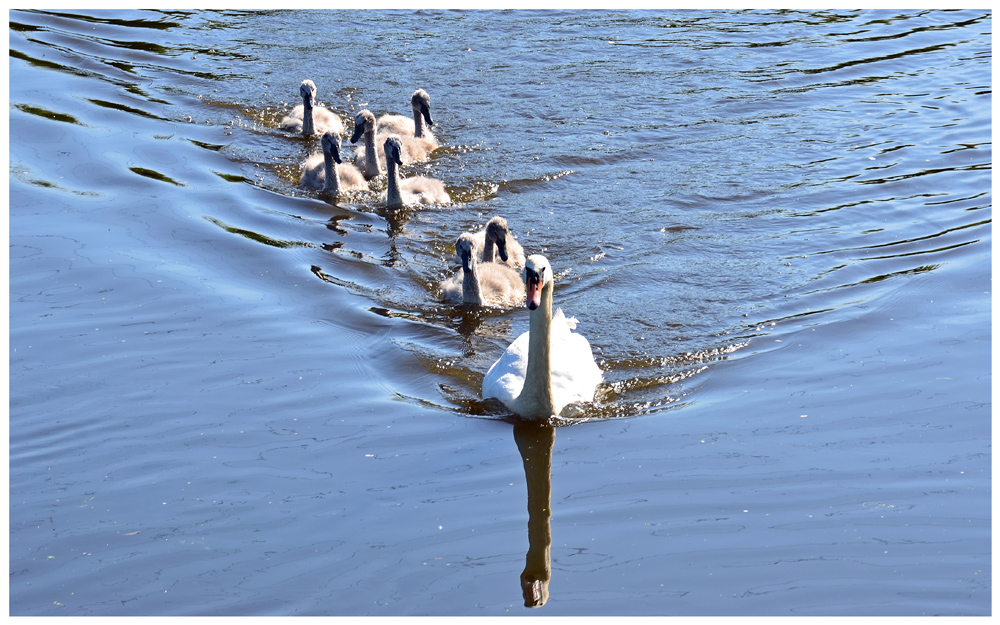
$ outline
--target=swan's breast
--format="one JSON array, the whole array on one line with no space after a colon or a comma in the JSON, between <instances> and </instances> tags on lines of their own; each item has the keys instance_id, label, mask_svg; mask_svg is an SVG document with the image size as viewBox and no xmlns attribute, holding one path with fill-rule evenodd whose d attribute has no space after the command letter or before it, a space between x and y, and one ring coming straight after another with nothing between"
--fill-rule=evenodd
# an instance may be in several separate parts
<instances>
[{"instance_id":1,"label":"swan's breast","mask_svg":"<svg viewBox=\"0 0 1000 625\"><path fill-rule=\"evenodd\" d=\"M511 343L500 357L492 366L484 378L482 393L484 398L492 397L498 399L508 406L519 396L524 385L528 356L529 332L524 332L515 341Z\"/></svg>"}]
</instances>

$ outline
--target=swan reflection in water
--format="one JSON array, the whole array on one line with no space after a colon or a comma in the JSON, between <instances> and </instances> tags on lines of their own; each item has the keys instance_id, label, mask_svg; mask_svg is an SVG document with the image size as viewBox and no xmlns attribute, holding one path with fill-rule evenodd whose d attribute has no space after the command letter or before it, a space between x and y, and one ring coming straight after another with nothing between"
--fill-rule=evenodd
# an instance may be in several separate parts
<instances>
[{"instance_id":1,"label":"swan reflection in water","mask_svg":"<svg viewBox=\"0 0 1000 625\"><path fill-rule=\"evenodd\" d=\"M551 574L551 530L550 526L551 472L552 453L555 437L555 427L543 423L520 421L513 428L514 438L523 461L527 490L528 524L528 547L525 566L520 578L525 607L539 607L545 604L549 597L548 587Z\"/></svg>"}]
</instances>

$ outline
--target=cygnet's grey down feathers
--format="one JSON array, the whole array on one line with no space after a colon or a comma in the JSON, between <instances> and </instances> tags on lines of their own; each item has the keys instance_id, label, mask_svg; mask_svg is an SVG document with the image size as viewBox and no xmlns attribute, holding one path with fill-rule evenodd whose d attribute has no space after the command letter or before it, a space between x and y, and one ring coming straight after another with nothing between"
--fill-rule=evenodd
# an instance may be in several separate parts
<instances>
[{"instance_id":1,"label":"cygnet's grey down feathers","mask_svg":"<svg viewBox=\"0 0 1000 625\"><path fill-rule=\"evenodd\" d=\"M507 265L493 262L479 263L475 256L475 243L470 233L464 233L458 237L455 245L456 255L460 257L462 266L454 275L441 283L442 297L445 301L456 304L463 303L478 306L514 306L524 299L524 283L519 272Z\"/></svg>"},{"instance_id":2,"label":"cygnet's grey down feathers","mask_svg":"<svg viewBox=\"0 0 1000 625\"><path fill-rule=\"evenodd\" d=\"M519 242L510 234L507 222L503 217L495 216L488 221L485 227L477 232L472 233L476 244L477 256L482 262L502 262L515 267L523 267L525 260L523 248ZM455 263L460 264L460 259L456 254Z\"/></svg>"},{"instance_id":3,"label":"cygnet's grey down feathers","mask_svg":"<svg viewBox=\"0 0 1000 625\"><path fill-rule=\"evenodd\" d=\"M381 196L386 208L397 208L406 205L421 204L444 203L450 202L450 197L443 184L438 180L422 176L414 176L400 180L398 168L403 164L401 153L401 143L397 135L388 136L383 145L384 152L387 158L387 189Z\"/></svg>"},{"instance_id":4,"label":"cygnet's grey down feathers","mask_svg":"<svg viewBox=\"0 0 1000 625\"><path fill-rule=\"evenodd\" d=\"M330 131L340 134L344 131L344 126L340 117L327 109L315 104L315 98L317 90L313 80L302 80L300 87L300 93L304 104L296 105L289 114L281 120L280 127L284 130L309 136L320 134Z\"/></svg>"},{"instance_id":5,"label":"cygnet's grey down feathers","mask_svg":"<svg viewBox=\"0 0 1000 625\"><path fill-rule=\"evenodd\" d=\"M409 137L426 139L431 150L437 147L437 143L430 129L433 125L430 109L430 97L424 89L417 89L411 96L412 119L402 115L388 114L381 116L377 121L379 132L386 135L391 134L398 134L404 142Z\"/></svg>"},{"instance_id":6,"label":"cygnet's grey down feathers","mask_svg":"<svg viewBox=\"0 0 1000 625\"><path fill-rule=\"evenodd\" d=\"M338 193L342 192L368 189L368 184L359 170L354 166L348 163L343 163L341 152L341 139L339 134L329 131L323 134L321 141L322 152L315 153L309 156L302 165L301 185Z\"/></svg>"},{"instance_id":7,"label":"cygnet's grey down feathers","mask_svg":"<svg viewBox=\"0 0 1000 625\"><path fill-rule=\"evenodd\" d=\"M413 110L413 120L399 115L384 115L377 120L367 109L357 114L354 134L350 141L355 144L361 136L365 135L365 141L355 149L355 160L367 178L371 179L385 169L384 141L389 135L396 135L400 140L400 154L404 164L425 161L431 152L438 147L438 143L429 128L433 123L430 112L430 98L424 90L418 89L411 98L411 106ZM377 170L367 154L373 150L377 151L375 158L379 166Z\"/></svg>"}]
</instances>

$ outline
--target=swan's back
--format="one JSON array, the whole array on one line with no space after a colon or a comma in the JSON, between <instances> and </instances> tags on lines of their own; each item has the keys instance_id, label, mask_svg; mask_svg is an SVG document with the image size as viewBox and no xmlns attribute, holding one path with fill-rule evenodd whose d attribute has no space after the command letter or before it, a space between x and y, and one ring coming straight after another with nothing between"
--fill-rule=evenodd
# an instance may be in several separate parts
<instances>
[{"instance_id":1,"label":"swan's back","mask_svg":"<svg viewBox=\"0 0 1000 625\"><path fill-rule=\"evenodd\" d=\"M422 89L417 89L411 96L410 102L413 118L402 115L388 114L381 116L378 120L379 131L389 134L397 134L403 137L414 137L417 131L415 119L420 115L426 123L422 125L422 137L431 139L429 145L434 145L430 149L437 148L437 142L433 138L430 128L433 124L430 112L430 96Z\"/></svg>"},{"instance_id":2,"label":"swan's back","mask_svg":"<svg viewBox=\"0 0 1000 625\"><path fill-rule=\"evenodd\" d=\"M446 302L453 304L461 304L463 301L463 280L464 276L463 272L460 268L457 272L445 280L440 285L442 292L441 298Z\"/></svg>"},{"instance_id":3,"label":"swan's back","mask_svg":"<svg viewBox=\"0 0 1000 625\"><path fill-rule=\"evenodd\" d=\"M338 165L338 172L340 180L341 188L346 191L357 190L369 190L369 185L363 174L355 165L348 163Z\"/></svg>"},{"instance_id":4,"label":"swan's back","mask_svg":"<svg viewBox=\"0 0 1000 625\"><path fill-rule=\"evenodd\" d=\"M427 160L431 152L438 147L437 141L431 136L416 137L414 136L404 135L400 137L407 155L405 162L419 162Z\"/></svg>"},{"instance_id":5,"label":"swan's back","mask_svg":"<svg viewBox=\"0 0 1000 625\"><path fill-rule=\"evenodd\" d=\"M524 283L519 272L504 264L490 262L477 264L477 270L481 291L491 304L512 307L524 301Z\"/></svg>"},{"instance_id":6,"label":"swan's back","mask_svg":"<svg viewBox=\"0 0 1000 625\"><path fill-rule=\"evenodd\" d=\"M328 109L320 106L313 107L313 116L316 134L321 134L327 132L334 132L340 135L344 130L344 125L342 120L339 116Z\"/></svg>"}]
</instances>

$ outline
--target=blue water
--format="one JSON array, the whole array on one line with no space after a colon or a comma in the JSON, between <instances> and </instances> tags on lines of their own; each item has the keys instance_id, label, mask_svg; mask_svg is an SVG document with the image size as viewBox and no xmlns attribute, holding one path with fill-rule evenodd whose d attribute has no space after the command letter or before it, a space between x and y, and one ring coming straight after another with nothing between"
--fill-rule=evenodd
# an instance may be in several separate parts
<instances>
[{"instance_id":1,"label":"blue water","mask_svg":"<svg viewBox=\"0 0 1000 625\"><path fill-rule=\"evenodd\" d=\"M991 615L991 13L984 10L568 12L564 11L10 11L10 218L10 612L15 615ZM479 395L482 377L507 344L527 328L527 311L455 309L439 300L457 236L500 214L529 253L545 253L556 272L555 299L590 341L606 379L581 418L530 427ZM320 103L343 116L346 149L358 109L405 114L414 88L429 92L440 149L402 173L442 179L451 204L387 212L372 191L335 200L299 186L299 165L320 143L277 130L306 77L316 81ZM534 581L540 598L528 609L521 581Z\"/></svg>"}]
</instances>

